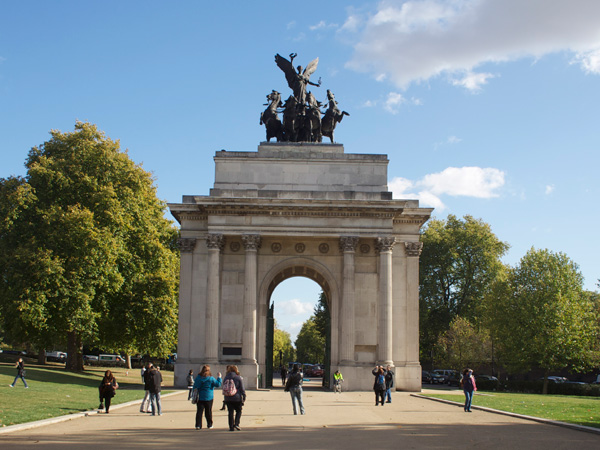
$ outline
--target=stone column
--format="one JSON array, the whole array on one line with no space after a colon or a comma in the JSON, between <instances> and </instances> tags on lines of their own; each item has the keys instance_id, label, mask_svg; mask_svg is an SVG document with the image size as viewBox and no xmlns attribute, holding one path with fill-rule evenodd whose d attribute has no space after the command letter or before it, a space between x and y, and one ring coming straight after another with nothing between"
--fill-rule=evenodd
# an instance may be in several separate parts
<instances>
[{"instance_id":1,"label":"stone column","mask_svg":"<svg viewBox=\"0 0 600 450\"><path fill-rule=\"evenodd\" d=\"M178 331L178 351L181 363L188 363L190 358L191 320L192 277L193 265L193 253L196 243L196 238L179 238L178 243L180 251L180 277L179 300L179 309L180 313Z\"/></svg>"},{"instance_id":2,"label":"stone column","mask_svg":"<svg viewBox=\"0 0 600 450\"><path fill-rule=\"evenodd\" d=\"M406 297L407 307L406 340L409 344L407 348L406 357L407 363L418 363L419 359L419 264L419 258L423 246L423 242L404 242L407 259L407 269L406 267L407 277Z\"/></svg>"},{"instance_id":3,"label":"stone column","mask_svg":"<svg viewBox=\"0 0 600 450\"><path fill-rule=\"evenodd\" d=\"M395 237L381 237L376 239L376 247L380 254L379 275L378 321L378 360L383 365L393 365L392 344L392 327L393 323L392 318L392 249L395 242Z\"/></svg>"},{"instance_id":4,"label":"stone column","mask_svg":"<svg viewBox=\"0 0 600 450\"><path fill-rule=\"evenodd\" d=\"M212 234L208 234L206 241L208 249L207 290L207 295L205 325L205 361L208 363L217 363L219 359L219 310L220 288L220 253L224 245L224 236L221 234Z\"/></svg>"},{"instance_id":5,"label":"stone column","mask_svg":"<svg viewBox=\"0 0 600 450\"><path fill-rule=\"evenodd\" d=\"M242 363L247 364L256 364L256 334L257 312L257 252L260 247L261 241L260 235L243 235L242 238L246 253L245 262L245 282L243 312L242 349Z\"/></svg>"},{"instance_id":6,"label":"stone column","mask_svg":"<svg viewBox=\"0 0 600 450\"><path fill-rule=\"evenodd\" d=\"M343 287L341 307L341 316L340 351L340 360L342 364L354 363L355 331L355 251L360 237L352 236L342 236L339 243L341 252L343 252Z\"/></svg>"}]
</instances>

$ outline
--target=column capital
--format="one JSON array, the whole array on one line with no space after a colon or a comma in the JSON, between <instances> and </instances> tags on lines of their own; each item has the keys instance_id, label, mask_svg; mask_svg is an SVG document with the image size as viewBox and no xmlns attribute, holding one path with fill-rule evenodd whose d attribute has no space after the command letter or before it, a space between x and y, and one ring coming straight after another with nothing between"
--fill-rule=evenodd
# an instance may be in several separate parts
<instances>
[{"instance_id":1,"label":"column capital","mask_svg":"<svg viewBox=\"0 0 600 450\"><path fill-rule=\"evenodd\" d=\"M178 246L181 252L187 253L188 252L193 252L194 249L196 244L196 239L194 238L179 238L177 241Z\"/></svg>"},{"instance_id":2,"label":"column capital","mask_svg":"<svg viewBox=\"0 0 600 450\"><path fill-rule=\"evenodd\" d=\"M396 238L392 236L388 236L384 237L379 237L375 239L375 247L377 251L382 252L391 252L396 241Z\"/></svg>"},{"instance_id":3,"label":"column capital","mask_svg":"<svg viewBox=\"0 0 600 450\"><path fill-rule=\"evenodd\" d=\"M357 236L341 236L339 239L339 247L341 252L355 252L357 246L359 241L359 237Z\"/></svg>"},{"instance_id":4,"label":"column capital","mask_svg":"<svg viewBox=\"0 0 600 450\"><path fill-rule=\"evenodd\" d=\"M243 234L241 238L243 243L246 250L246 251L250 250L254 250L256 251L260 248L261 244L261 236L257 234Z\"/></svg>"},{"instance_id":5,"label":"column capital","mask_svg":"<svg viewBox=\"0 0 600 450\"><path fill-rule=\"evenodd\" d=\"M206 240L207 246L209 249L217 249L221 250L224 248L225 240L224 236L223 234L215 233L209 233L207 236Z\"/></svg>"},{"instance_id":6,"label":"column capital","mask_svg":"<svg viewBox=\"0 0 600 450\"><path fill-rule=\"evenodd\" d=\"M410 257L416 257L420 256L423 247L423 243L421 242L404 242L405 245L406 255Z\"/></svg>"}]
</instances>

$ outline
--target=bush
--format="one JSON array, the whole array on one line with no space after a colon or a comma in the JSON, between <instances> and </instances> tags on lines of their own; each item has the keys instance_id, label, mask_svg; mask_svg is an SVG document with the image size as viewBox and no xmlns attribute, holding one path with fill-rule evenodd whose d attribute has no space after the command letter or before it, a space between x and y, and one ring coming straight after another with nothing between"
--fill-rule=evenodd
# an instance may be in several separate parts
<instances>
[{"instance_id":1,"label":"bush","mask_svg":"<svg viewBox=\"0 0 600 450\"><path fill-rule=\"evenodd\" d=\"M477 381L477 389L483 391L512 392L537 394L541 394L543 390L543 381L538 380L534 381ZM548 382L548 394L559 395L595 396L600 398L600 385L590 384L584 384L558 383Z\"/></svg>"}]
</instances>

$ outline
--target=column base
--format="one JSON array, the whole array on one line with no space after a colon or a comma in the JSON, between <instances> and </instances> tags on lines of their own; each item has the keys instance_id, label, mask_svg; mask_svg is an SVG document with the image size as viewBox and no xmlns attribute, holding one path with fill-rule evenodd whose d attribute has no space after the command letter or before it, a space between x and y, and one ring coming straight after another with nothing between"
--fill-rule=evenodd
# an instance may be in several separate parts
<instances>
[{"instance_id":1,"label":"column base","mask_svg":"<svg viewBox=\"0 0 600 450\"><path fill-rule=\"evenodd\" d=\"M250 362L242 361L238 366L239 371L244 380L244 385L245 389L258 389L258 379L259 367L256 361Z\"/></svg>"}]
</instances>

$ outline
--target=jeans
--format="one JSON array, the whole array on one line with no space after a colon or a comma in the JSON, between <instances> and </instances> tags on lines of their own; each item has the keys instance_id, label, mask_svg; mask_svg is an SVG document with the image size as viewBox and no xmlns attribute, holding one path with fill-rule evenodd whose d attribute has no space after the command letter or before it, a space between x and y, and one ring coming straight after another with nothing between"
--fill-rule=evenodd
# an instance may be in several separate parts
<instances>
[{"instance_id":1,"label":"jeans","mask_svg":"<svg viewBox=\"0 0 600 450\"><path fill-rule=\"evenodd\" d=\"M375 390L376 402L376 407L380 401L382 406L383 406L385 402L385 390Z\"/></svg>"},{"instance_id":2,"label":"jeans","mask_svg":"<svg viewBox=\"0 0 600 450\"><path fill-rule=\"evenodd\" d=\"M150 392L150 402L152 410L152 415L156 415L156 414L160 415L162 414L161 410L161 406L160 393L154 393Z\"/></svg>"},{"instance_id":3,"label":"jeans","mask_svg":"<svg viewBox=\"0 0 600 450\"><path fill-rule=\"evenodd\" d=\"M20 374L18 374L15 378L12 384L13 388L14 387L18 379L20 378L23 382L26 388L28 387L27 383L24 376Z\"/></svg>"},{"instance_id":4,"label":"jeans","mask_svg":"<svg viewBox=\"0 0 600 450\"><path fill-rule=\"evenodd\" d=\"M391 403L391 388L387 388L389 389L386 389L386 399L388 403Z\"/></svg>"},{"instance_id":5,"label":"jeans","mask_svg":"<svg viewBox=\"0 0 600 450\"><path fill-rule=\"evenodd\" d=\"M147 412L150 407L150 394L148 390L145 390L145 394L141 404L140 407L140 412Z\"/></svg>"},{"instance_id":6,"label":"jeans","mask_svg":"<svg viewBox=\"0 0 600 450\"><path fill-rule=\"evenodd\" d=\"M228 419L229 427L230 431L233 431L235 426L239 427L240 423L240 419L242 414L242 401L234 402L228 401L224 403L226 403L228 410ZM234 411L235 413L235 419L234 416Z\"/></svg>"},{"instance_id":7,"label":"jeans","mask_svg":"<svg viewBox=\"0 0 600 450\"><path fill-rule=\"evenodd\" d=\"M290 393L292 401L294 414L297 415L297 410L296 401L297 401L300 408L300 413L305 415L305 411L302 400L302 388L299 386L293 386L295 387L290 387Z\"/></svg>"},{"instance_id":8,"label":"jeans","mask_svg":"<svg viewBox=\"0 0 600 450\"><path fill-rule=\"evenodd\" d=\"M207 427L212 427L213 423L212 414L212 410L213 400L207 401L201 401L199 400L196 405L197 407L195 426L198 428L202 428L202 418L203 412L206 419Z\"/></svg>"},{"instance_id":9,"label":"jeans","mask_svg":"<svg viewBox=\"0 0 600 450\"><path fill-rule=\"evenodd\" d=\"M464 410L470 412L471 410L471 406L473 394L473 391L464 390L465 397L465 401Z\"/></svg>"}]
</instances>

